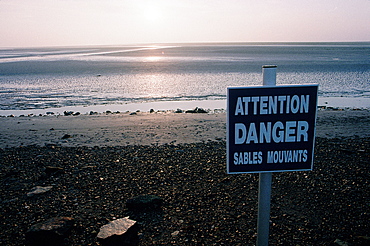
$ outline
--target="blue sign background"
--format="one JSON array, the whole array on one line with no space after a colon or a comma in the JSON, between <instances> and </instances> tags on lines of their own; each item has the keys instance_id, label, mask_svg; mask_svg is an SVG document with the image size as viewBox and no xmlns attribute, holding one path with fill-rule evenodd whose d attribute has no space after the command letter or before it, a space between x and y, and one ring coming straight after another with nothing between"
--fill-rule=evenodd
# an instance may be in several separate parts
<instances>
[{"instance_id":1,"label":"blue sign background","mask_svg":"<svg viewBox=\"0 0 370 246\"><path fill-rule=\"evenodd\" d=\"M227 170L228 174L237 173L271 172L282 171L295 171L312 170L313 164L313 156L315 136L315 129L317 106L317 100L318 84L310 85L293 85L269 87L232 87L228 88L227 110L228 114L227 119ZM258 136L259 128L261 122L266 125L269 121L273 126L276 122L280 122L285 126L286 122L304 122L308 123L307 133L308 137L304 142L302 137L300 141L290 142L277 142L271 141L268 143L256 143L252 141L248 143L236 144L236 136L243 135L239 132L235 133L236 124L242 124L246 126L247 132L251 123L254 123ZM286 104L282 113L268 114L260 114L260 103L255 104L251 102L241 104L248 107L248 115L241 113L240 105L240 98L247 97L285 96L293 97L295 94L300 98L309 95L308 106L308 112L286 112ZM288 158L288 155L296 154L301 151L299 160L296 158ZM305 151L304 159L302 159L302 151ZM275 161L280 159L285 159L282 161ZM279 131L284 131L280 127ZM270 157L268 164L268 154ZM244 112L247 109L243 108ZM297 100L295 105L297 107Z\"/></svg>"}]
</instances>

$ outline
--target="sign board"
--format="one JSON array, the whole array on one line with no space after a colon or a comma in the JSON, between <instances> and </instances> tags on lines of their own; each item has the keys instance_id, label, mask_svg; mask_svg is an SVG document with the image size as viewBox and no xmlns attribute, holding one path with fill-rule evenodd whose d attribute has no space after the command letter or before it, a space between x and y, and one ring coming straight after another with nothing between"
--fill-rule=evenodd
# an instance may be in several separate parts
<instances>
[{"instance_id":1,"label":"sign board","mask_svg":"<svg viewBox=\"0 0 370 246\"><path fill-rule=\"evenodd\" d=\"M312 170L313 165L313 161L318 85L316 84L308 85L282 85L270 87L266 86L246 87L228 87L227 98L227 172L228 174L244 173L294 171Z\"/></svg>"}]
</instances>

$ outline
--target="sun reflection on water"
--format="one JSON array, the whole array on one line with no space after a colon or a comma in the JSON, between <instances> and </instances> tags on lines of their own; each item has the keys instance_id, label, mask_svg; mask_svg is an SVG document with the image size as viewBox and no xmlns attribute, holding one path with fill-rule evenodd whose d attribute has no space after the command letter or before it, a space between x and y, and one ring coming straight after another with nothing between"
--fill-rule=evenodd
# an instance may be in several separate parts
<instances>
[{"instance_id":1,"label":"sun reflection on water","mask_svg":"<svg viewBox=\"0 0 370 246\"><path fill-rule=\"evenodd\" d=\"M163 57L154 56L150 56L152 57L147 57L143 60L146 62L157 62L163 59L161 58Z\"/></svg>"}]
</instances>

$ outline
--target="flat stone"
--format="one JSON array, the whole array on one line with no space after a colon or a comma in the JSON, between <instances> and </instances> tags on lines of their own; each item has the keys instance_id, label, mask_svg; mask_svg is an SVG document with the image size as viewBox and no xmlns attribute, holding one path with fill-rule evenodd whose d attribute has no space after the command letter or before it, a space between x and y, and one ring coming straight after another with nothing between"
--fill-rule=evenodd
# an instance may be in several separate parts
<instances>
[{"instance_id":1,"label":"flat stone","mask_svg":"<svg viewBox=\"0 0 370 246\"><path fill-rule=\"evenodd\" d=\"M44 222L33 225L26 233L26 242L30 245L46 246L47 245L63 245L64 241L74 222L74 219L70 217L56 217L48 220Z\"/></svg>"},{"instance_id":2,"label":"flat stone","mask_svg":"<svg viewBox=\"0 0 370 246\"><path fill-rule=\"evenodd\" d=\"M33 197L31 196L42 194L47 192L53 188L53 186L48 186L44 187L40 186L37 186L35 187L29 192L27 194L28 197Z\"/></svg>"},{"instance_id":3,"label":"flat stone","mask_svg":"<svg viewBox=\"0 0 370 246\"><path fill-rule=\"evenodd\" d=\"M99 232L97 236L98 240L104 245L108 246L119 245L138 245L138 226L135 220L131 220L127 217L119 219L115 220L101 227Z\"/></svg>"},{"instance_id":4,"label":"flat stone","mask_svg":"<svg viewBox=\"0 0 370 246\"><path fill-rule=\"evenodd\" d=\"M132 210L151 209L156 209L161 207L162 203L162 198L159 197L154 195L140 195L127 200L126 204L127 208Z\"/></svg>"},{"instance_id":5,"label":"flat stone","mask_svg":"<svg viewBox=\"0 0 370 246\"><path fill-rule=\"evenodd\" d=\"M63 168L51 166L46 166L45 168L45 172L48 176L49 175L56 173L61 173L63 172Z\"/></svg>"}]
</instances>

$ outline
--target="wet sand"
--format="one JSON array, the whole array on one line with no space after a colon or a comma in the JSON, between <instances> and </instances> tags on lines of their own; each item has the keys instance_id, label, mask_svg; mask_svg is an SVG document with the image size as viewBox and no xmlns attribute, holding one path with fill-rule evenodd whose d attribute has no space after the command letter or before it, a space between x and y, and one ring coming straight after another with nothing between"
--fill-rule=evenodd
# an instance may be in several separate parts
<instances>
[{"instance_id":1,"label":"wet sand","mask_svg":"<svg viewBox=\"0 0 370 246\"><path fill-rule=\"evenodd\" d=\"M42 146L51 144L65 146L115 146L165 144L177 144L223 140L226 140L226 113L204 114L176 113L169 111L167 112L156 112L152 113L142 112L130 116L130 113L112 114L65 116L6 117L0 117L1 130L0 135L0 148L35 145ZM319 110L317 119L316 136L332 138L357 136L370 137L370 110L349 110L343 111Z\"/></svg>"}]
</instances>

